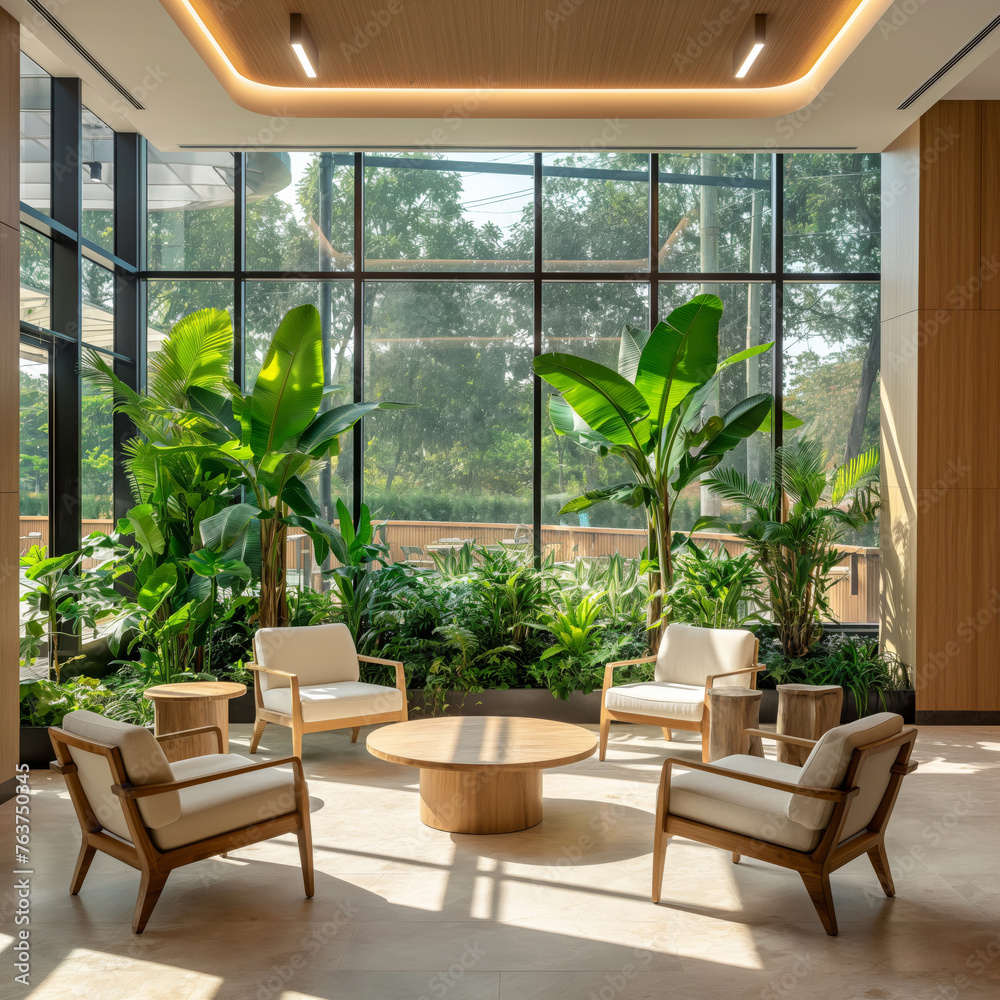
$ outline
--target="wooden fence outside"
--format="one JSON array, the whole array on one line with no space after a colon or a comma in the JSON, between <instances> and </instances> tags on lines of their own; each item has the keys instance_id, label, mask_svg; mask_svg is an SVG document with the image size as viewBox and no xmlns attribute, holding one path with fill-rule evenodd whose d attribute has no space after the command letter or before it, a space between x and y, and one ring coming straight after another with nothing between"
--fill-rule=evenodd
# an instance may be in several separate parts
<instances>
[{"instance_id":1,"label":"wooden fence outside","mask_svg":"<svg viewBox=\"0 0 1000 1000\"><path fill-rule=\"evenodd\" d=\"M880 565L878 548L851 546L842 548L844 557L834 571L839 578L830 591L831 608L837 621L855 623L878 622ZM513 540L518 526L513 524L436 522L390 520L379 524L392 561L405 562L403 547L420 549L425 559L429 557L428 548L444 538L470 538L480 545L496 545ZM638 558L647 538L644 530L553 525L543 525L541 541L543 552L552 552L557 562L569 563L581 558L593 558L618 553L629 558ZM309 540L305 535L294 534L289 537L286 562L291 580L297 583L308 581L316 587L320 580ZM22 554L33 544L48 545L48 518L20 517L20 550ZM735 536L699 532L695 537L699 541L715 540L722 543L731 554L736 555L745 549L743 542ZM113 525L111 520L83 520L83 536L95 531L111 532Z\"/></svg>"}]
</instances>

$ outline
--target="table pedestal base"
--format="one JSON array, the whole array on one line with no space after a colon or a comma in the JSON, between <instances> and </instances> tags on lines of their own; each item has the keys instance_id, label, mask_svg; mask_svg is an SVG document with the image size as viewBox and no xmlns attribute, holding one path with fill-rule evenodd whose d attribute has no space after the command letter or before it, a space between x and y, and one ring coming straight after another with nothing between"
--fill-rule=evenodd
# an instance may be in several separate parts
<instances>
[{"instance_id":1,"label":"table pedestal base","mask_svg":"<svg viewBox=\"0 0 1000 1000\"><path fill-rule=\"evenodd\" d=\"M471 834L491 834L515 832L533 827L542 820L542 771L538 769L516 770L495 769L473 770L448 770L420 768L420 819L425 825L447 832Z\"/></svg>"}]
</instances>

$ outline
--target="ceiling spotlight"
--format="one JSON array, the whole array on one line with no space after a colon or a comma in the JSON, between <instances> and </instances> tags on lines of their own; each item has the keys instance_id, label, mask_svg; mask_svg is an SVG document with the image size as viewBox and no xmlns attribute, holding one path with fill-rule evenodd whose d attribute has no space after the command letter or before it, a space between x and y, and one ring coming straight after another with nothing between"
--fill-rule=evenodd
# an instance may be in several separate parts
<instances>
[{"instance_id":1,"label":"ceiling spotlight","mask_svg":"<svg viewBox=\"0 0 1000 1000\"><path fill-rule=\"evenodd\" d=\"M84 164L89 170L89 177L92 182L100 182L102 179L102 163L98 161L94 161Z\"/></svg>"},{"instance_id":2,"label":"ceiling spotlight","mask_svg":"<svg viewBox=\"0 0 1000 1000\"><path fill-rule=\"evenodd\" d=\"M733 53L733 68L736 78L741 79L745 77L764 46L766 15L758 13L753 16L741 36Z\"/></svg>"},{"instance_id":3,"label":"ceiling spotlight","mask_svg":"<svg viewBox=\"0 0 1000 1000\"><path fill-rule=\"evenodd\" d=\"M290 43L298 58L307 76L311 78L317 78L318 51L314 42L305 25L302 15L298 13L291 13L290 18Z\"/></svg>"}]
</instances>

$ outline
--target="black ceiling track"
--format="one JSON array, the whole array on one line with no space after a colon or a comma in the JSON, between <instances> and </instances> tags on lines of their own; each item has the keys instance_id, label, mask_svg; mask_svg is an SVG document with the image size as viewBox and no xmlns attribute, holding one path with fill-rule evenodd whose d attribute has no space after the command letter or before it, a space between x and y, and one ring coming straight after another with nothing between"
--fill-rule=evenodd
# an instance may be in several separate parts
<instances>
[{"instance_id":1,"label":"black ceiling track","mask_svg":"<svg viewBox=\"0 0 1000 1000\"><path fill-rule=\"evenodd\" d=\"M1000 25L1000 14L991 21L972 39L968 42L899 105L898 110L905 110L917 100L931 87L977 46L996 28Z\"/></svg>"},{"instance_id":2,"label":"black ceiling track","mask_svg":"<svg viewBox=\"0 0 1000 1000\"><path fill-rule=\"evenodd\" d=\"M113 77L89 52L49 11L44 4L36 0L27 0L31 7L80 55L99 73L108 84L136 109L141 111L145 110L144 106L135 99L132 94Z\"/></svg>"}]
</instances>

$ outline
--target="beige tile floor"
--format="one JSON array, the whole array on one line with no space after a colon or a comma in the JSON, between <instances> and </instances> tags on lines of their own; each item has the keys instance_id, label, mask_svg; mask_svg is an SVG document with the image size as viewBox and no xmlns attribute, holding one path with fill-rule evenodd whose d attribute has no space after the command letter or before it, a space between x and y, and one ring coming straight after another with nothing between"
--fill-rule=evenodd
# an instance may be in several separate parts
<instances>
[{"instance_id":1,"label":"beige tile floor","mask_svg":"<svg viewBox=\"0 0 1000 1000\"><path fill-rule=\"evenodd\" d=\"M316 896L303 899L295 840L282 838L174 872L142 937L130 933L138 875L100 854L79 897L66 892L80 836L61 777L32 772L31 987L12 983L12 898L5 885L0 901L0 997L190 1000L433 1000L658 1000L664 998L887 1000L1000 997L1000 728L924 728L916 746L920 769L906 780L887 837L898 897L886 900L865 857L852 863L833 877L841 936L827 938L796 875L748 859L733 867L727 853L681 840L670 844L662 904L649 902L653 804L660 762L667 753L658 729L616 725L606 764L592 759L545 775L545 819L533 830L493 838L453 835L424 828L417 819L417 772L373 758L341 732L308 736L305 763L311 791L317 871ZM0 807L0 851L5 873L12 867L12 803ZM263 748L271 756L290 753L289 731L269 726ZM679 733L669 752L699 760L698 740ZM247 746L250 726L235 726L234 749Z\"/></svg>"}]
</instances>

